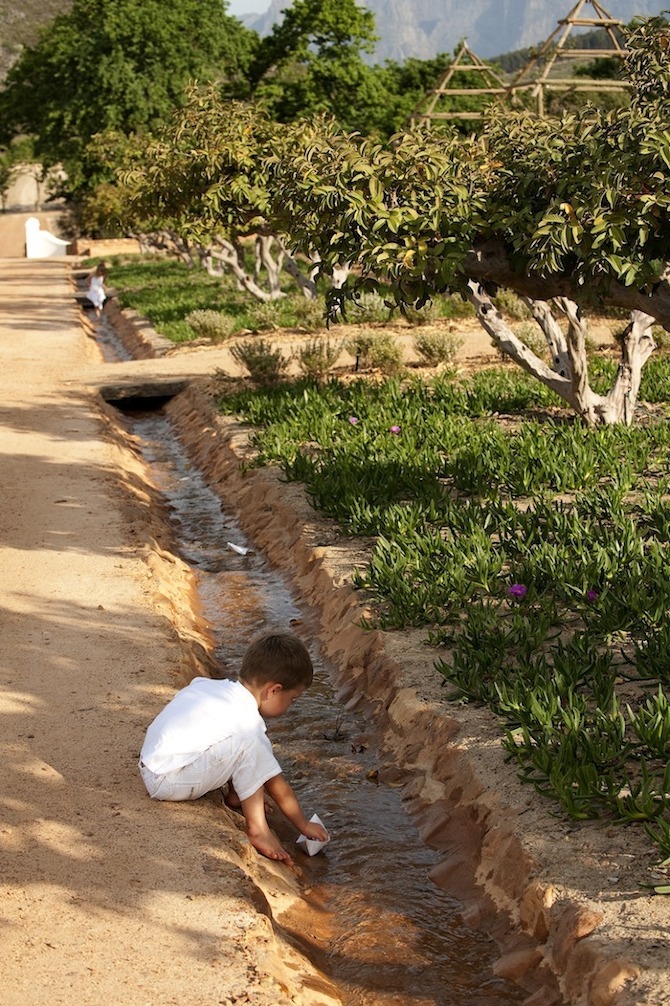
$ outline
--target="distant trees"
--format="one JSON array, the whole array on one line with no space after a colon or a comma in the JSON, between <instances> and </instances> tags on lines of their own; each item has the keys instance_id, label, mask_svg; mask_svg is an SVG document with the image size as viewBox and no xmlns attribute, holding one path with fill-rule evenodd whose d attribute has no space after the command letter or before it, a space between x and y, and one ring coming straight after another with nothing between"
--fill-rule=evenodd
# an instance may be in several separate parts
<instances>
[{"instance_id":1,"label":"distant trees","mask_svg":"<svg viewBox=\"0 0 670 1006\"><path fill-rule=\"evenodd\" d=\"M354 0L294 0L268 37L261 39L226 12L226 0L74 0L70 11L55 18L13 67L0 94L0 143L8 144L16 133L33 135L36 155L46 165L63 164L67 181L64 193L75 208L81 227L98 229L104 216L108 233L116 216L113 192L100 143L91 143L93 136L113 134L123 147L130 138L157 135L183 101L189 83L218 81L221 98L253 100L270 118L283 122L325 112L334 116L343 128L387 136L399 128L442 64L440 60L371 66L365 60L375 42L373 15ZM90 197L93 191L102 202L102 213L97 213Z\"/></svg>"},{"instance_id":2,"label":"distant trees","mask_svg":"<svg viewBox=\"0 0 670 1006\"><path fill-rule=\"evenodd\" d=\"M122 202L138 227L168 225L175 235L232 264L237 237L245 233L273 236L293 259L296 249L331 276L343 263L354 267L344 288L333 293L333 303L379 286L396 305L420 307L439 291L461 292L473 304L483 327L510 358L551 388L590 424L632 423L642 368L655 348L651 329L654 319L670 330L670 37L665 21L653 18L639 25L628 40L632 53L626 66L635 91L631 107L608 112L592 107L558 119L497 110L476 138L419 130L398 135L388 144L341 131L333 121L313 119L283 126L260 118L253 108L222 103L216 89L193 95L188 107L158 142L136 152L119 173ZM618 372L609 392L594 391L590 383L586 343L588 311L603 304L628 309L632 319L619 336L621 351ZM501 286L524 298L552 354L546 364L498 313L495 297Z\"/></svg>"},{"instance_id":3,"label":"distant trees","mask_svg":"<svg viewBox=\"0 0 670 1006\"><path fill-rule=\"evenodd\" d=\"M48 166L63 163L68 181L66 194L78 204L85 195L109 180L88 145L94 135L111 130L122 136L146 136L159 130L183 101L185 87L192 82L219 81L222 97L254 101L272 118L283 123L323 112L334 116L343 129L386 138L404 126L410 113L452 60L451 55L371 66L367 59L376 40L373 14L355 0L289 0L282 20L262 39L227 13L227 0L73 0L71 8L44 28L37 43L25 51L9 73L0 97L0 143L7 145L17 132L34 135L36 155ZM457 110L465 110L476 99L461 95L449 100Z\"/></svg>"},{"instance_id":4,"label":"distant trees","mask_svg":"<svg viewBox=\"0 0 670 1006\"><path fill-rule=\"evenodd\" d=\"M0 207L4 213L6 206L7 194L15 175L16 167L10 150L5 147L0 147Z\"/></svg>"},{"instance_id":5,"label":"distant trees","mask_svg":"<svg viewBox=\"0 0 670 1006\"><path fill-rule=\"evenodd\" d=\"M75 193L95 180L95 166L85 160L85 149L92 135L113 128L125 134L146 133L166 121L181 102L185 85L193 78L224 77L233 93L244 79L258 40L236 19L228 16L223 0L74 0L70 12L59 16L44 29L36 45L26 49L8 74L5 89L0 94L0 115L5 143L16 133L29 132L35 137L35 152L47 164L64 163L71 188Z\"/></svg>"},{"instance_id":6,"label":"distant trees","mask_svg":"<svg viewBox=\"0 0 670 1006\"><path fill-rule=\"evenodd\" d=\"M426 60L410 58L401 63L388 60L382 65L372 65L364 58L373 51L376 39L373 15L354 0L294 0L270 35L260 40L249 72L250 86L248 97L258 103L275 121L288 122L317 113L331 114L343 129L389 137L405 124L411 112L451 61L449 52Z\"/></svg>"},{"instance_id":7,"label":"distant trees","mask_svg":"<svg viewBox=\"0 0 670 1006\"><path fill-rule=\"evenodd\" d=\"M282 122L293 121L301 116L325 112L332 114L345 129L358 129L367 132L378 128L381 111L387 104L387 89L379 72L365 61L364 55L372 53L376 39L373 15L354 0L294 0L269 36L260 39L249 74L251 87L250 97L261 105L273 119Z\"/></svg>"}]
</instances>

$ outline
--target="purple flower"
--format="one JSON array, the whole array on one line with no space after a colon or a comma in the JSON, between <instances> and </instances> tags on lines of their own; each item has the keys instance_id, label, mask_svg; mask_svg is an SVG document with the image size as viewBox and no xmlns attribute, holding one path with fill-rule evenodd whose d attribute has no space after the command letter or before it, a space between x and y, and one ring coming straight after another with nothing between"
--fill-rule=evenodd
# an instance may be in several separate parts
<instances>
[{"instance_id":1,"label":"purple flower","mask_svg":"<svg viewBox=\"0 0 670 1006\"><path fill-rule=\"evenodd\" d=\"M349 422L351 425L355 425L359 422L358 418L354 416L350 416L349 418Z\"/></svg>"},{"instance_id":2,"label":"purple flower","mask_svg":"<svg viewBox=\"0 0 670 1006\"><path fill-rule=\"evenodd\" d=\"M516 583L508 587L507 593L513 597L519 599L523 598L526 594L528 589L525 585L520 583Z\"/></svg>"},{"instance_id":3,"label":"purple flower","mask_svg":"<svg viewBox=\"0 0 670 1006\"><path fill-rule=\"evenodd\" d=\"M397 425L393 425L388 429L391 433L396 435L400 434L401 430L401 426Z\"/></svg>"},{"instance_id":4,"label":"purple flower","mask_svg":"<svg viewBox=\"0 0 670 1006\"><path fill-rule=\"evenodd\" d=\"M598 592L590 588L586 593L586 599L591 603L595 603L599 596Z\"/></svg>"}]
</instances>

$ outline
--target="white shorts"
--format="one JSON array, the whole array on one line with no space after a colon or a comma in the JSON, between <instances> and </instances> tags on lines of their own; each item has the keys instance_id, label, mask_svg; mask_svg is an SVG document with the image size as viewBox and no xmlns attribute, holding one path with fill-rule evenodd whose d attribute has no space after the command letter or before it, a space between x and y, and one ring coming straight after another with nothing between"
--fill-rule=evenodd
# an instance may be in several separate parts
<instances>
[{"instance_id":1,"label":"white shorts","mask_svg":"<svg viewBox=\"0 0 670 1006\"><path fill-rule=\"evenodd\" d=\"M165 774L155 774L140 761L139 769L150 797L160 800L175 801L194 800L222 786L230 780L233 766L232 751L233 745L231 739L226 739L206 750L194 761L188 765Z\"/></svg>"},{"instance_id":2,"label":"white shorts","mask_svg":"<svg viewBox=\"0 0 670 1006\"><path fill-rule=\"evenodd\" d=\"M269 756L261 747L265 757L264 762L258 763L258 749L254 755L251 751L241 753L233 738L226 738L207 749L188 765L163 774L154 773L140 761L138 766L149 796L154 799L168 801L194 800L221 787L235 777L237 791L241 799L245 799L262 786L271 778L281 773L281 768L270 752Z\"/></svg>"}]
</instances>

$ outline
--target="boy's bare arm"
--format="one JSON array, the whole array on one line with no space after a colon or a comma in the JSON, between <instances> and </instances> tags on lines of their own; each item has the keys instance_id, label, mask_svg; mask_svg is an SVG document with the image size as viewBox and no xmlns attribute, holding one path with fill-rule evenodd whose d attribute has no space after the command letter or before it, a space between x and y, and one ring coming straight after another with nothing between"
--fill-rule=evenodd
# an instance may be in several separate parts
<instances>
[{"instance_id":1,"label":"boy's bare arm","mask_svg":"<svg viewBox=\"0 0 670 1006\"><path fill-rule=\"evenodd\" d=\"M265 785L265 790L275 802L284 815L300 832L308 838L325 842L329 836L325 829L320 825L306 819L293 790L283 775L280 774L267 781Z\"/></svg>"}]
</instances>

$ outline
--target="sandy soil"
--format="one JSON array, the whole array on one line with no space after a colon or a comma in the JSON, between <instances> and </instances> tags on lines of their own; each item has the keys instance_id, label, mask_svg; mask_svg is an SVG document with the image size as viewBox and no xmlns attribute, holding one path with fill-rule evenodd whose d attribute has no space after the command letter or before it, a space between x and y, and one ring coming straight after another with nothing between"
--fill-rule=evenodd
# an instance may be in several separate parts
<instances>
[{"instance_id":1,"label":"sandy soil","mask_svg":"<svg viewBox=\"0 0 670 1006\"><path fill-rule=\"evenodd\" d=\"M3 1006L42 1004L172 1004L333 1002L329 995L298 996L304 970L289 948L277 945L257 878L291 902L295 879L290 870L259 860L233 816L211 799L183 805L151 804L134 767L145 728L185 674L183 650L168 618L154 565L147 565L143 548L153 520L142 495L129 496L118 477L120 468L133 481L132 461L110 437L90 393L82 389L77 376L90 360L64 263L0 260L0 388L3 466L0 518L3 575L0 620L2 639L0 714L2 718L2 847Z\"/></svg>"},{"instance_id":2,"label":"sandy soil","mask_svg":"<svg viewBox=\"0 0 670 1006\"><path fill-rule=\"evenodd\" d=\"M3 717L2 919L4 928L3 1005L30 1006L41 1002L128 1005L248 1003L264 1006L337 1002L331 990L283 940L267 918L289 910L297 895L300 872L266 862L250 848L237 820L212 798L185 805L151 804L134 768L146 724L193 669L199 630L182 603L189 587L186 572L153 540L158 515L140 466L101 411L94 392L112 380L82 328L64 263L0 259L0 393L4 466L0 524L3 569L0 713ZM342 696L371 695L387 725L388 757L412 768L417 785L407 791L408 805L422 816L424 837L446 851L441 880L495 931L490 904L527 931L525 944L510 939L502 923L500 974L521 974L537 965L537 952L558 969L572 962L569 1002L597 1005L667 1002L667 900L646 896L639 884L651 876L649 848L626 832L571 825L551 817L503 764L490 720L480 711L459 711L457 723L437 687L426 685L426 656L410 633L365 643L338 621L352 606L345 589L339 602L331 588L329 644L344 671ZM306 590L317 591L312 578L344 585L354 552L336 537L330 550L298 496L282 503L270 472L234 487L235 450L245 449L237 432L210 433L208 451L221 451L228 483L238 505L255 498L249 528L263 545L263 534L280 538L267 516L310 535L302 574ZM206 375L225 363L225 351L198 349L113 367L116 384ZM183 427L202 443L206 421L195 402L184 404ZM475 867L481 896L463 878L465 867ZM444 737L425 760L439 718ZM528 1004L554 1003L547 985ZM478 835L477 856L467 861L470 830ZM486 339L476 351L492 355Z\"/></svg>"}]
</instances>

